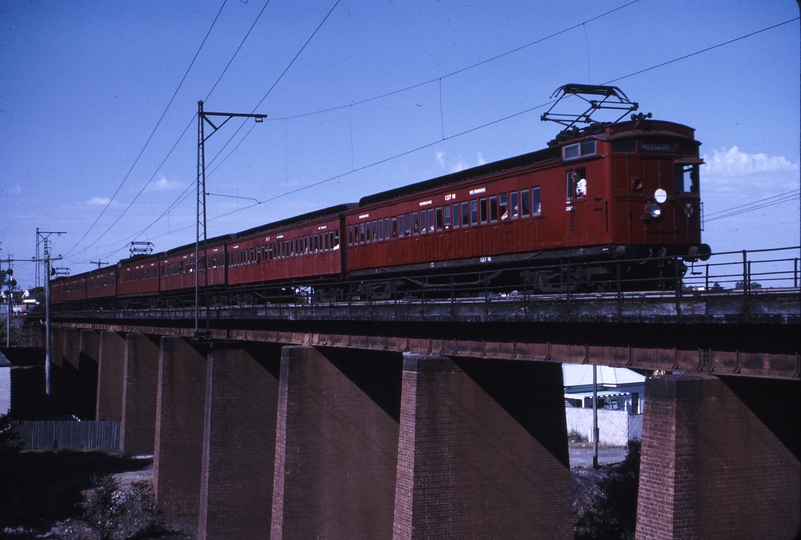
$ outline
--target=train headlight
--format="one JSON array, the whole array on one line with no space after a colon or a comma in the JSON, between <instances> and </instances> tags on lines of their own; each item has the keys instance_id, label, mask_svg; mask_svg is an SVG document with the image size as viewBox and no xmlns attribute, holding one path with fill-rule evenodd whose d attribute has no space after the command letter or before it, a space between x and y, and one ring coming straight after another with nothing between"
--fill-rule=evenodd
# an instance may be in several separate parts
<instances>
[{"instance_id":1,"label":"train headlight","mask_svg":"<svg viewBox=\"0 0 801 540\"><path fill-rule=\"evenodd\" d=\"M648 204L646 210L649 217L654 220L659 220L662 216L662 207L657 202L653 202Z\"/></svg>"},{"instance_id":2,"label":"train headlight","mask_svg":"<svg viewBox=\"0 0 801 540\"><path fill-rule=\"evenodd\" d=\"M655 191L654 196L654 200L659 204L664 204L667 200L667 192L663 189L660 188Z\"/></svg>"}]
</instances>

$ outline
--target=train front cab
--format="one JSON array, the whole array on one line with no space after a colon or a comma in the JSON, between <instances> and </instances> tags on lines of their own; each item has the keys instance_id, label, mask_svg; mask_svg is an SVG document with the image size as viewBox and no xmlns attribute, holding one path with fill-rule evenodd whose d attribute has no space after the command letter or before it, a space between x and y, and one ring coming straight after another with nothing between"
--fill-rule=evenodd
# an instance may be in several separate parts
<instances>
[{"instance_id":1,"label":"train front cab","mask_svg":"<svg viewBox=\"0 0 801 540\"><path fill-rule=\"evenodd\" d=\"M612 188L611 201L611 241L618 246L628 246L626 255L642 257L663 256L686 257L696 254L708 253L709 248L701 244L702 216L699 167L703 162L698 156L698 142L694 140L692 127L654 120L611 126L608 131L610 136L605 145L612 156L609 161Z\"/></svg>"}]
</instances>

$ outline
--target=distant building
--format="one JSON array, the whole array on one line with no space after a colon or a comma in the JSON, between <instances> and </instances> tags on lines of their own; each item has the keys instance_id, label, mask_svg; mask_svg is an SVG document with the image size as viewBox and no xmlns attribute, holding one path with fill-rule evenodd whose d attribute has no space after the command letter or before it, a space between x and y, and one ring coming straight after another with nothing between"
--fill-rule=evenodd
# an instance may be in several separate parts
<instances>
[{"instance_id":1,"label":"distant building","mask_svg":"<svg viewBox=\"0 0 801 540\"><path fill-rule=\"evenodd\" d=\"M597 383L599 444L614 446L623 446L631 439L640 439L642 428L642 411L645 377L629 369L597 366ZM568 435L579 436L593 442L592 423L593 365L583 365L563 364L563 381Z\"/></svg>"}]
</instances>

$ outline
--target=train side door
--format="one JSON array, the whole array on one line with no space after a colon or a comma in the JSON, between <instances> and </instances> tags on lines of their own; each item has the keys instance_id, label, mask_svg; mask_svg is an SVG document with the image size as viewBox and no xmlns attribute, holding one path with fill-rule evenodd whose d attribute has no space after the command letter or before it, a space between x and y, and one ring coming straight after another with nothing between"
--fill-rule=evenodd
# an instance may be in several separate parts
<instances>
[{"instance_id":1,"label":"train side door","mask_svg":"<svg viewBox=\"0 0 801 540\"><path fill-rule=\"evenodd\" d=\"M586 167L578 167L567 171L565 179L565 193L566 201L565 206L566 218L565 223L566 229L565 236L566 244L574 246L598 243L602 241L604 232L608 227L605 223L607 209L602 196L603 190L601 178L593 178L591 173L589 176Z\"/></svg>"}]
</instances>

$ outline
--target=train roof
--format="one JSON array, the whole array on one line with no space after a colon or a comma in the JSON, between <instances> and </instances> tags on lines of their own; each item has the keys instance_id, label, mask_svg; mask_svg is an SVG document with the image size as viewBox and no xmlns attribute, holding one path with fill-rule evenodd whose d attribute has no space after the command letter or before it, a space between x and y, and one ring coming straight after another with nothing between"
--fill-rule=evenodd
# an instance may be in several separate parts
<instances>
[{"instance_id":1,"label":"train roof","mask_svg":"<svg viewBox=\"0 0 801 540\"><path fill-rule=\"evenodd\" d=\"M499 172L521 168L559 158L561 153L557 147L544 149L467 169L457 172L393 189L364 197L360 199L359 207L365 206L386 201L392 199L457 183Z\"/></svg>"},{"instance_id":2,"label":"train roof","mask_svg":"<svg viewBox=\"0 0 801 540\"><path fill-rule=\"evenodd\" d=\"M486 176L494 173L508 171L561 158L561 146L583 138L612 139L646 135L651 136L669 135L694 140L694 129L682 124L658 120L649 120L644 115L629 121L610 123L595 123L583 128L570 128L559 133L555 139L549 141L547 148L467 169L461 171L374 194L361 198L358 206L363 207L412 194Z\"/></svg>"},{"instance_id":3,"label":"train roof","mask_svg":"<svg viewBox=\"0 0 801 540\"><path fill-rule=\"evenodd\" d=\"M266 231L296 225L314 220L335 217L345 212L358 207L356 203L348 203L333 206L317 210L304 214L265 224L243 231L237 233L233 235L236 239L245 238Z\"/></svg>"}]
</instances>

